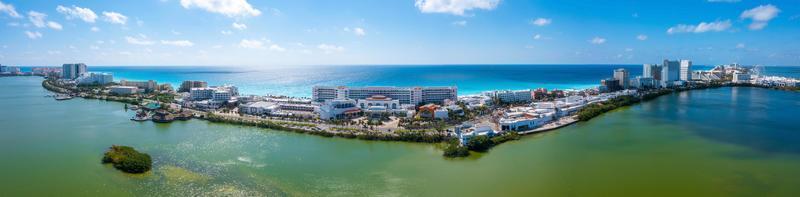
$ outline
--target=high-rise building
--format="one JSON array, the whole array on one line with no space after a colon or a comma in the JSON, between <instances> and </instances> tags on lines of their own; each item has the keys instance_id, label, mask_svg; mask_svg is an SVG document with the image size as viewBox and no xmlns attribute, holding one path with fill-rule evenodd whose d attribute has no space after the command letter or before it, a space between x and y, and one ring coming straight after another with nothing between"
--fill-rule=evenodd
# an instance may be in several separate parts
<instances>
[{"instance_id":1,"label":"high-rise building","mask_svg":"<svg viewBox=\"0 0 800 197\"><path fill-rule=\"evenodd\" d=\"M158 90L158 86L157 82L153 80L143 81L133 81L121 80L120 83L121 86L132 86L136 87L140 89L144 89L146 91L153 91Z\"/></svg>"},{"instance_id":2,"label":"high-rise building","mask_svg":"<svg viewBox=\"0 0 800 197\"><path fill-rule=\"evenodd\" d=\"M105 85L110 83L113 82L113 75L109 73L85 73L74 80L77 81L79 85Z\"/></svg>"},{"instance_id":3,"label":"high-rise building","mask_svg":"<svg viewBox=\"0 0 800 197\"><path fill-rule=\"evenodd\" d=\"M614 80L615 78L618 82L620 87L621 87L624 89L628 89L629 87L629 74L627 70L623 69L619 68L621 69L616 69L614 72Z\"/></svg>"},{"instance_id":4,"label":"high-rise building","mask_svg":"<svg viewBox=\"0 0 800 197\"><path fill-rule=\"evenodd\" d=\"M203 88L207 87L207 82L203 81L183 81L178 91L179 92L188 92L193 88Z\"/></svg>"},{"instance_id":5,"label":"high-rise building","mask_svg":"<svg viewBox=\"0 0 800 197\"><path fill-rule=\"evenodd\" d=\"M78 63L74 64L63 64L62 67L62 78L64 79L68 79L70 80L75 79L82 75L82 74L87 72L87 67L85 64L81 63Z\"/></svg>"},{"instance_id":6,"label":"high-rise building","mask_svg":"<svg viewBox=\"0 0 800 197\"><path fill-rule=\"evenodd\" d=\"M617 91L622 89L623 88L619 85L619 81L616 79L612 78L608 78L608 79L601 80L601 85L599 89L602 92L612 92Z\"/></svg>"},{"instance_id":7,"label":"high-rise building","mask_svg":"<svg viewBox=\"0 0 800 197\"><path fill-rule=\"evenodd\" d=\"M649 77L654 79L655 80L660 80L661 78L661 66L656 64L645 64L644 63L642 76L645 77Z\"/></svg>"},{"instance_id":8,"label":"high-rise building","mask_svg":"<svg viewBox=\"0 0 800 197\"><path fill-rule=\"evenodd\" d=\"M683 81L691 81L692 79L692 75L691 71L692 63L690 60L680 60L680 75L679 79Z\"/></svg>"},{"instance_id":9,"label":"high-rise building","mask_svg":"<svg viewBox=\"0 0 800 197\"><path fill-rule=\"evenodd\" d=\"M355 100L365 99L377 95L385 96L394 100L399 100L400 104L411 104L416 105L426 103L437 103L441 104L446 100L456 101L457 97L457 87L361 87L329 86L314 86L312 92L312 99L317 102L322 102L335 99L357 99Z\"/></svg>"},{"instance_id":10,"label":"high-rise building","mask_svg":"<svg viewBox=\"0 0 800 197\"><path fill-rule=\"evenodd\" d=\"M661 77L660 81L662 87L667 87L672 86L675 82L680 80L680 62L678 61L674 61L664 60L664 62L661 68Z\"/></svg>"}]
</instances>

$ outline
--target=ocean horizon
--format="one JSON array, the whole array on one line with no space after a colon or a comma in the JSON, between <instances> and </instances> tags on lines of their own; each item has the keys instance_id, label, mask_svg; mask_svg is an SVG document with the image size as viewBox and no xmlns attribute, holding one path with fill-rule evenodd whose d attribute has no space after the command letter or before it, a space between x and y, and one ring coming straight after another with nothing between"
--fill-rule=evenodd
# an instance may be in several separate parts
<instances>
[{"instance_id":1,"label":"ocean horizon","mask_svg":"<svg viewBox=\"0 0 800 197\"><path fill-rule=\"evenodd\" d=\"M597 87L601 79L612 77L614 69L623 68L629 70L631 78L642 74L642 65L592 64L499 64L497 65L391 65L371 66L363 65L275 68L254 68L217 66L89 66L89 72L102 72L113 73L115 81L123 80L154 80L161 84L168 83L177 89L183 80L196 80L207 81L209 85L219 85L228 84L237 86L242 94L263 95L282 95L296 97L310 97L312 86L456 86L459 90L459 95L471 95L492 90L513 90L543 88L552 89L583 89ZM800 67L765 67L765 73L772 75L800 78ZM708 70L714 66L695 65L692 70Z\"/></svg>"}]
</instances>

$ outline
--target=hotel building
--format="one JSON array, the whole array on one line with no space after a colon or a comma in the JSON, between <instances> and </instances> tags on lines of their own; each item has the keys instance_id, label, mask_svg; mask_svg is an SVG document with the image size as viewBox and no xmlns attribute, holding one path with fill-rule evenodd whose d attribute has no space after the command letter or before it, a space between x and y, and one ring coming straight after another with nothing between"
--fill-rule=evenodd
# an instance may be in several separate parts
<instances>
[{"instance_id":1,"label":"hotel building","mask_svg":"<svg viewBox=\"0 0 800 197\"><path fill-rule=\"evenodd\" d=\"M90 85L94 84L99 85L105 85L113 82L113 75L109 73L83 73L81 76L76 79L79 85Z\"/></svg>"},{"instance_id":2,"label":"hotel building","mask_svg":"<svg viewBox=\"0 0 800 197\"><path fill-rule=\"evenodd\" d=\"M662 68L660 65L654 64L644 64L643 67L643 71L642 76L645 77L649 77L654 79L655 80L661 80L661 72Z\"/></svg>"},{"instance_id":3,"label":"hotel building","mask_svg":"<svg viewBox=\"0 0 800 197\"><path fill-rule=\"evenodd\" d=\"M680 60L680 74L679 79L682 81L691 81L692 79L692 75L691 71L692 63L690 60Z\"/></svg>"},{"instance_id":4,"label":"hotel building","mask_svg":"<svg viewBox=\"0 0 800 197\"><path fill-rule=\"evenodd\" d=\"M312 99L316 102L323 102L335 99L351 99L360 100L369 98L378 95L387 97L394 100L398 100L400 104L410 104L417 105L425 103L444 103L445 100L455 101L457 98L457 87L352 87L340 86L336 87L332 86L314 86L312 92Z\"/></svg>"},{"instance_id":5,"label":"hotel building","mask_svg":"<svg viewBox=\"0 0 800 197\"><path fill-rule=\"evenodd\" d=\"M207 82L203 81L183 81L180 87L179 88L178 92L188 92L193 88L203 88L207 87Z\"/></svg>"},{"instance_id":6,"label":"hotel building","mask_svg":"<svg viewBox=\"0 0 800 197\"><path fill-rule=\"evenodd\" d=\"M120 83L121 86L132 86L137 87L146 91L151 91L158 90L158 84L154 80L142 81L133 81L121 80Z\"/></svg>"},{"instance_id":7,"label":"hotel building","mask_svg":"<svg viewBox=\"0 0 800 197\"><path fill-rule=\"evenodd\" d=\"M664 62L662 66L661 77L661 86L664 87L669 87L673 86L676 82L680 80L680 61L674 61L664 60Z\"/></svg>"},{"instance_id":8,"label":"hotel building","mask_svg":"<svg viewBox=\"0 0 800 197\"><path fill-rule=\"evenodd\" d=\"M627 70L623 69L616 69L614 72L613 77L614 75L614 79L618 80L620 88L621 86L622 88L623 89L628 89L629 87L629 74Z\"/></svg>"},{"instance_id":9,"label":"hotel building","mask_svg":"<svg viewBox=\"0 0 800 197\"><path fill-rule=\"evenodd\" d=\"M516 91L507 90L503 91L497 91L495 94L498 99L502 102L507 103L532 102L533 98L533 92L530 90L520 90Z\"/></svg>"},{"instance_id":10,"label":"hotel building","mask_svg":"<svg viewBox=\"0 0 800 197\"><path fill-rule=\"evenodd\" d=\"M62 67L62 78L72 80L77 78L82 75L82 74L87 72L87 67L85 64L81 63L76 63L78 64L63 64Z\"/></svg>"}]
</instances>

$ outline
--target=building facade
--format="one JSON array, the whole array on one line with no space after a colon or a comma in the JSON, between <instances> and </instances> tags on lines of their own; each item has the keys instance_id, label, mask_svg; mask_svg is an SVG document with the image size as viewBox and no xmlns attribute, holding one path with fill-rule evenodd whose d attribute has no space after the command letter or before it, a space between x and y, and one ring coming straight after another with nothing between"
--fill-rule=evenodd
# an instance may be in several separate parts
<instances>
[{"instance_id":1,"label":"building facade","mask_svg":"<svg viewBox=\"0 0 800 197\"><path fill-rule=\"evenodd\" d=\"M191 91L192 88L203 88L207 87L207 82L203 81L183 81L180 87L179 88L178 92L187 92Z\"/></svg>"},{"instance_id":2,"label":"building facade","mask_svg":"<svg viewBox=\"0 0 800 197\"><path fill-rule=\"evenodd\" d=\"M117 94L120 95L124 95L135 94L139 92L139 90L137 87L131 86L112 86L109 88L111 93Z\"/></svg>"},{"instance_id":3,"label":"building facade","mask_svg":"<svg viewBox=\"0 0 800 197\"><path fill-rule=\"evenodd\" d=\"M628 89L629 87L629 74L627 70L623 69L615 69L613 74L614 78L615 79L619 82L619 86L623 89Z\"/></svg>"},{"instance_id":4,"label":"building facade","mask_svg":"<svg viewBox=\"0 0 800 197\"><path fill-rule=\"evenodd\" d=\"M158 90L158 83L152 80L144 81L133 81L121 80L120 83L121 86L133 86L137 87L146 91L153 91Z\"/></svg>"},{"instance_id":5,"label":"building facade","mask_svg":"<svg viewBox=\"0 0 800 197\"><path fill-rule=\"evenodd\" d=\"M81 76L76 79L79 85L105 85L113 82L113 75L109 73L83 73Z\"/></svg>"},{"instance_id":6,"label":"building facade","mask_svg":"<svg viewBox=\"0 0 800 197\"><path fill-rule=\"evenodd\" d=\"M81 63L78 63L74 64L63 64L62 67L62 78L65 79L72 80L77 78L83 74L87 72L87 67L85 64Z\"/></svg>"},{"instance_id":7,"label":"building facade","mask_svg":"<svg viewBox=\"0 0 800 197\"><path fill-rule=\"evenodd\" d=\"M645 90L646 89L651 89L656 88L657 84L653 78L651 77L646 77L636 76L631 82L631 86L634 88Z\"/></svg>"},{"instance_id":8,"label":"building facade","mask_svg":"<svg viewBox=\"0 0 800 197\"><path fill-rule=\"evenodd\" d=\"M507 103L511 103L530 102L533 100L533 92L530 90L518 90L516 91L507 90L503 91L497 91L495 95L501 102Z\"/></svg>"},{"instance_id":9,"label":"building facade","mask_svg":"<svg viewBox=\"0 0 800 197\"><path fill-rule=\"evenodd\" d=\"M321 120L322 119L328 120L335 119L345 119L349 118L356 117L361 114L361 109L357 107L356 101L352 99L332 99L324 102L320 107L318 111Z\"/></svg>"},{"instance_id":10,"label":"building facade","mask_svg":"<svg viewBox=\"0 0 800 197\"><path fill-rule=\"evenodd\" d=\"M664 60L664 62L662 66L660 83L661 82L661 87L668 87L672 86L675 82L680 80L680 62L676 61Z\"/></svg>"},{"instance_id":11,"label":"building facade","mask_svg":"<svg viewBox=\"0 0 800 197\"><path fill-rule=\"evenodd\" d=\"M607 79L601 80L601 86L599 87L599 91L604 92L612 92L622 90L622 87L618 84L620 84L618 80L613 78L609 78Z\"/></svg>"},{"instance_id":12,"label":"building facade","mask_svg":"<svg viewBox=\"0 0 800 197\"><path fill-rule=\"evenodd\" d=\"M680 73L679 80L684 81L691 81L692 79L692 75L691 71L692 63L690 60L680 60Z\"/></svg>"},{"instance_id":13,"label":"building facade","mask_svg":"<svg viewBox=\"0 0 800 197\"><path fill-rule=\"evenodd\" d=\"M644 64L643 67L643 71L642 76L645 77L649 77L654 79L655 80L660 80L661 78L661 66L656 64Z\"/></svg>"},{"instance_id":14,"label":"building facade","mask_svg":"<svg viewBox=\"0 0 800 197\"><path fill-rule=\"evenodd\" d=\"M400 104L412 104L417 105L425 103L442 103L446 100L450 100L455 101L457 98L457 87L356 87L334 86L315 86L312 90L312 100L316 102L323 102L335 99L352 99L359 100L378 95L384 96L400 102Z\"/></svg>"}]
</instances>

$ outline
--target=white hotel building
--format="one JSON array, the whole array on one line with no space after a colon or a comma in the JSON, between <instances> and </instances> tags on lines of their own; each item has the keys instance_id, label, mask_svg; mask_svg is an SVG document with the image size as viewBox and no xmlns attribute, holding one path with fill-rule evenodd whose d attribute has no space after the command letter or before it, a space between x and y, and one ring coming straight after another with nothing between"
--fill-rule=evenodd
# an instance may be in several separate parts
<instances>
[{"instance_id":1,"label":"white hotel building","mask_svg":"<svg viewBox=\"0 0 800 197\"><path fill-rule=\"evenodd\" d=\"M316 102L323 102L335 99L348 99L361 100L380 95L394 100L398 100L400 104L410 104L417 105L425 103L435 103L442 104L446 100L455 101L457 98L457 87L370 87L357 87L335 86L314 86L312 93L312 99Z\"/></svg>"}]
</instances>

